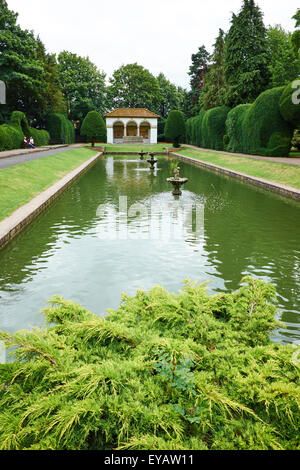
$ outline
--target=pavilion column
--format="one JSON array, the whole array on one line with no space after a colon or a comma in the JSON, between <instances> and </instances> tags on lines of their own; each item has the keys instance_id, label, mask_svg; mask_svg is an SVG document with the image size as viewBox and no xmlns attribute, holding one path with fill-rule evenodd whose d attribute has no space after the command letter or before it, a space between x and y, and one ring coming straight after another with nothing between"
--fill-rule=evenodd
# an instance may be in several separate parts
<instances>
[{"instance_id":1,"label":"pavilion column","mask_svg":"<svg viewBox=\"0 0 300 470\"><path fill-rule=\"evenodd\" d=\"M138 123L137 128L137 136L140 137L140 126Z\"/></svg>"},{"instance_id":2,"label":"pavilion column","mask_svg":"<svg viewBox=\"0 0 300 470\"><path fill-rule=\"evenodd\" d=\"M127 131L126 124L124 124L124 139L127 135Z\"/></svg>"}]
</instances>

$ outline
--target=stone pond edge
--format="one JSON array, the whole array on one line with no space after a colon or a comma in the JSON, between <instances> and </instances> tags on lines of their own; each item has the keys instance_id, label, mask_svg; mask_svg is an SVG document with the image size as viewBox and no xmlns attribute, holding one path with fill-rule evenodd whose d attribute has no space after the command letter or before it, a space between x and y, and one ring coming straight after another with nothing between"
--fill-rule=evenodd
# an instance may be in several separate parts
<instances>
[{"instance_id":1,"label":"stone pond edge","mask_svg":"<svg viewBox=\"0 0 300 470\"><path fill-rule=\"evenodd\" d=\"M0 222L0 249L2 248L14 238L40 214L64 191L77 179L97 162L96 161L104 154L100 152L70 172L61 179L27 203L19 208L9 216Z\"/></svg>"},{"instance_id":2,"label":"stone pond edge","mask_svg":"<svg viewBox=\"0 0 300 470\"><path fill-rule=\"evenodd\" d=\"M223 174L240 180L241 181L257 186L261 188L281 195L292 199L300 201L300 190L292 187L253 176L248 175L244 173L229 169L221 167L217 165L200 160L185 156L174 152L170 152L169 155L194 164L215 172Z\"/></svg>"}]
</instances>

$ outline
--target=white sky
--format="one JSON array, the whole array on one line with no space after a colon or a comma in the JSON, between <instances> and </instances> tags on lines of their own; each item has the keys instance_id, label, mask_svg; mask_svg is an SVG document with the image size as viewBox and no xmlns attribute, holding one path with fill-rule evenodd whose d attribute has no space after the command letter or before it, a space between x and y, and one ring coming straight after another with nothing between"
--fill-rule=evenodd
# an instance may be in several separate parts
<instances>
[{"instance_id":1,"label":"white sky","mask_svg":"<svg viewBox=\"0 0 300 470\"><path fill-rule=\"evenodd\" d=\"M122 65L136 62L148 69L156 76L161 72L176 85L189 88L188 70L191 63L191 56L204 43L210 53L220 27L225 31L229 29L232 12L238 13L242 4L242 0L93 0L7 0L9 8L19 13L19 23L23 28L32 30L41 37L49 52L56 53L67 50L82 56L87 56L102 70L110 77L114 71ZM263 12L266 26L280 24L287 30L293 31L296 23L291 18L299 7L299 0L256 0Z\"/></svg>"}]
</instances>

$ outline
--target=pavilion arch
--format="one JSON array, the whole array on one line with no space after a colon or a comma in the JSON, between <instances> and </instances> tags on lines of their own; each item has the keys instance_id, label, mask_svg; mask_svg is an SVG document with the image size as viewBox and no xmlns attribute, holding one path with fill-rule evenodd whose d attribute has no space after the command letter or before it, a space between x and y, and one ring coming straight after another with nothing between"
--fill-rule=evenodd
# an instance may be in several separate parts
<instances>
[{"instance_id":1,"label":"pavilion arch","mask_svg":"<svg viewBox=\"0 0 300 470\"><path fill-rule=\"evenodd\" d=\"M128 137L134 137L138 136L138 125L136 121L132 120L128 122L126 127L127 131L126 134Z\"/></svg>"},{"instance_id":2,"label":"pavilion arch","mask_svg":"<svg viewBox=\"0 0 300 470\"><path fill-rule=\"evenodd\" d=\"M140 136L143 137L144 140L146 140L150 139L151 125L148 121L144 120L140 125Z\"/></svg>"},{"instance_id":3,"label":"pavilion arch","mask_svg":"<svg viewBox=\"0 0 300 470\"><path fill-rule=\"evenodd\" d=\"M114 139L123 139L124 135L125 126L123 122L119 120L117 120L113 125L113 129Z\"/></svg>"}]
</instances>

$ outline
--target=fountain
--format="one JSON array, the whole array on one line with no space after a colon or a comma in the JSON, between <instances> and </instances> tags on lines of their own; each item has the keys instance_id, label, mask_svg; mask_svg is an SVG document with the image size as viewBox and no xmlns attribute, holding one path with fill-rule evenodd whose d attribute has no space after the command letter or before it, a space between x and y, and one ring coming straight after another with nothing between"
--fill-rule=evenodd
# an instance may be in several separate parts
<instances>
[{"instance_id":1,"label":"fountain","mask_svg":"<svg viewBox=\"0 0 300 470\"><path fill-rule=\"evenodd\" d=\"M151 156L151 159L146 161L150 164L150 170L155 170L155 164L159 161L154 158L155 156L155 154L153 153L148 154Z\"/></svg>"},{"instance_id":2,"label":"fountain","mask_svg":"<svg viewBox=\"0 0 300 470\"><path fill-rule=\"evenodd\" d=\"M180 189L182 185L188 182L188 179L186 178L180 178L180 169L179 167L174 170L174 177L170 178L169 178L166 180L174 186L173 195L176 196L180 196L182 193L181 189Z\"/></svg>"},{"instance_id":3,"label":"fountain","mask_svg":"<svg viewBox=\"0 0 300 470\"><path fill-rule=\"evenodd\" d=\"M140 156L140 160L144 160L144 155L146 155L146 152L143 151L143 148L139 154Z\"/></svg>"}]
</instances>

